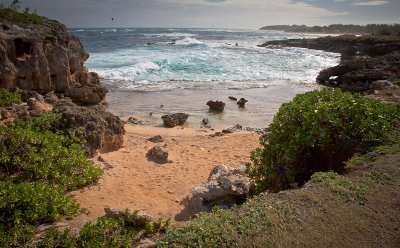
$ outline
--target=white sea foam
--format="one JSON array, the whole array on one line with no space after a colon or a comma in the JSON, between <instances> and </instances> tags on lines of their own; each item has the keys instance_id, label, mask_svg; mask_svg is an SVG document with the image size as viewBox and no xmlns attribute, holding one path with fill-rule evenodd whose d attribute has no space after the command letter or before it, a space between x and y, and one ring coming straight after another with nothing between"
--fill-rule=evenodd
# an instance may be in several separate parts
<instances>
[{"instance_id":1,"label":"white sea foam","mask_svg":"<svg viewBox=\"0 0 400 248\"><path fill-rule=\"evenodd\" d=\"M156 37L154 38L161 37L174 37L178 38L183 37L190 37L197 36L197 34L187 33L174 32L172 33L157 33L143 34L143 36L148 37Z\"/></svg>"},{"instance_id":2,"label":"white sea foam","mask_svg":"<svg viewBox=\"0 0 400 248\"><path fill-rule=\"evenodd\" d=\"M159 70L160 68L158 65L152 62L142 62L129 66L128 66L116 68L98 68L96 71L100 76L106 79L111 79L119 81L120 80L133 81L137 78L136 77L142 74L148 73L150 71Z\"/></svg>"},{"instance_id":3,"label":"white sea foam","mask_svg":"<svg viewBox=\"0 0 400 248\"><path fill-rule=\"evenodd\" d=\"M196 45L200 45L205 44L204 42L200 41L195 38L187 37L183 38L185 39L178 40L174 43L177 45L189 46Z\"/></svg>"}]
</instances>

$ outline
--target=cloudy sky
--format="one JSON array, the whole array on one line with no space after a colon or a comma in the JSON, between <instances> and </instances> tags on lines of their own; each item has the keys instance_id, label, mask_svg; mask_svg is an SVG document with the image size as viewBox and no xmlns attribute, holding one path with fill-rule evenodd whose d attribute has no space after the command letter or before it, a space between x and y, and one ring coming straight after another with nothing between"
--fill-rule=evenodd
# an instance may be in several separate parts
<instances>
[{"instance_id":1,"label":"cloudy sky","mask_svg":"<svg viewBox=\"0 0 400 248\"><path fill-rule=\"evenodd\" d=\"M22 0L22 8L29 7L37 10L38 14L47 16L65 23L69 27L191 27L246 28L258 28L265 25L290 24L323 25L340 23L345 24L392 23L400 23L400 0ZM11 0L1 0L6 3Z\"/></svg>"}]
</instances>

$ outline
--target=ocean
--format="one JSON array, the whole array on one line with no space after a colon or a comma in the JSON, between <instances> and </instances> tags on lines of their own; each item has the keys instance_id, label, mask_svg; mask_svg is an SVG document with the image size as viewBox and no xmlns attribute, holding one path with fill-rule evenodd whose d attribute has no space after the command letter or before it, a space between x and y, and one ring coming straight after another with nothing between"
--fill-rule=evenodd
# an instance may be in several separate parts
<instances>
[{"instance_id":1,"label":"ocean","mask_svg":"<svg viewBox=\"0 0 400 248\"><path fill-rule=\"evenodd\" d=\"M124 118L133 116L151 125L160 125L160 115L173 112L185 112L190 114L189 126L198 127L202 118L207 117L213 127L226 127L237 123L253 127L265 127L271 120L281 104L291 100L296 94L318 88L314 81L320 70L339 64L340 54L297 48L263 48L256 46L266 41L296 38L313 38L322 36L315 34L295 34L276 31L222 29L121 28L119 29L70 29L72 33L81 39L85 49L91 55L85 64L90 70L99 73L103 83L110 91L106 99L110 111ZM227 103L226 110L221 114L209 113L205 103L209 100L220 100ZM228 96L243 97L249 100L245 109L238 109L235 102L229 101Z\"/></svg>"}]
</instances>

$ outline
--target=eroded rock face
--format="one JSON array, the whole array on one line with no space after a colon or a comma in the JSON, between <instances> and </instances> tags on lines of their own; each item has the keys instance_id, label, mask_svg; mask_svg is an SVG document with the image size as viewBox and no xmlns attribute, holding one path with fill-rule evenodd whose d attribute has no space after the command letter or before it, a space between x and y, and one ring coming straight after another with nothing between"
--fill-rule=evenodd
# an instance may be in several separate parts
<instances>
[{"instance_id":1,"label":"eroded rock face","mask_svg":"<svg viewBox=\"0 0 400 248\"><path fill-rule=\"evenodd\" d=\"M231 170L226 165L219 165L214 167L209 176L206 184L196 187L192 190L192 196L190 203L191 210L195 213L211 210L213 206L218 206L222 208L229 208L236 204L242 204L245 200L247 198L254 194L254 183L247 177L245 175L244 171L239 169Z\"/></svg>"},{"instance_id":2,"label":"eroded rock face","mask_svg":"<svg viewBox=\"0 0 400 248\"><path fill-rule=\"evenodd\" d=\"M44 24L31 24L21 27L14 23L7 21L0 21L0 87L8 89L14 87L27 90L32 90L42 94L52 92L61 93L71 98L76 104L96 104L102 101L108 91L100 84L99 76L95 73L90 73L83 65L89 56L85 51L79 39L71 35L63 24L43 18Z\"/></svg>"},{"instance_id":3,"label":"eroded rock face","mask_svg":"<svg viewBox=\"0 0 400 248\"><path fill-rule=\"evenodd\" d=\"M62 114L62 121L60 129L65 130L77 130L79 136L85 143L86 151L89 156L94 156L97 151L102 152L108 152L117 150L123 146L123 136L125 132L123 123L120 118L108 112L105 112L100 105L92 106L79 106L65 99L59 101L55 104L54 109Z\"/></svg>"}]
</instances>

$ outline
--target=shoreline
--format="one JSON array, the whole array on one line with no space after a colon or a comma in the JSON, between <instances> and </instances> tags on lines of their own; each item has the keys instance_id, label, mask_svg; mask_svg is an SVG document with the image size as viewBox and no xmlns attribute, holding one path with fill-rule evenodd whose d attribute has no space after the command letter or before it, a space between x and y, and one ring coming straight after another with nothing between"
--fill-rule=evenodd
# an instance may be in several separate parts
<instances>
[{"instance_id":1,"label":"shoreline","mask_svg":"<svg viewBox=\"0 0 400 248\"><path fill-rule=\"evenodd\" d=\"M231 127L237 124L247 127L254 128L266 128L271 122L275 114L278 110L281 104L292 100L295 95L320 88L321 86L317 84L288 84L273 85L268 87L245 89L179 89L168 91L141 92L124 90L110 90L106 97L107 105L106 110L118 116L122 119L126 121L129 117L133 117L147 125L157 127L163 127L161 116L167 114L181 112L189 114L189 118L186 123L185 127L206 129L201 124L203 118L208 118L210 127L214 129L222 129ZM222 101L226 104L225 109L222 113L212 113L206 104L209 100ZM243 97L248 100L244 108L239 108L235 101L230 100L228 96L233 96L239 99Z\"/></svg>"}]
</instances>

